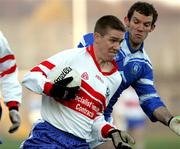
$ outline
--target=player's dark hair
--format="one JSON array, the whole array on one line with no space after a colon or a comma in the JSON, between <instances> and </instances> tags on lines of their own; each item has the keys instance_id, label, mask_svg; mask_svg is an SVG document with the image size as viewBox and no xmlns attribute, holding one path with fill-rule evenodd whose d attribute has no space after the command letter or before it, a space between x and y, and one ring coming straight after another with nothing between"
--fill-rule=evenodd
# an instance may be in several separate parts
<instances>
[{"instance_id":1,"label":"player's dark hair","mask_svg":"<svg viewBox=\"0 0 180 149\"><path fill-rule=\"evenodd\" d=\"M124 32L125 32L125 27L121 21L116 17L112 15L106 15L102 17L97 20L94 30L94 32L98 32L99 34L104 35L106 34L108 29L113 29L118 30Z\"/></svg>"},{"instance_id":2,"label":"player's dark hair","mask_svg":"<svg viewBox=\"0 0 180 149\"><path fill-rule=\"evenodd\" d=\"M134 3L130 8L128 12L127 16L129 20L130 21L133 15L133 14L135 11L146 16L151 16L151 15L153 16L152 25L154 25L158 17L158 13L152 4L150 4L146 2L139 2L141 1Z\"/></svg>"}]
</instances>

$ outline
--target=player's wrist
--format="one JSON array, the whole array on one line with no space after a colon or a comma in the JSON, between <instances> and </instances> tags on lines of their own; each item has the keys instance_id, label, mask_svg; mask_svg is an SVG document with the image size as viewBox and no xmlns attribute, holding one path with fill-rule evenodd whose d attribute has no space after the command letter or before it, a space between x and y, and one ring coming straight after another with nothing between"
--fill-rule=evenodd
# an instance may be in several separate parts
<instances>
[{"instance_id":1,"label":"player's wrist","mask_svg":"<svg viewBox=\"0 0 180 149\"><path fill-rule=\"evenodd\" d=\"M14 110L20 111L19 110L19 103L16 101L9 101L7 104L7 106L9 110L9 111Z\"/></svg>"},{"instance_id":2,"label":"player's wrist","mask_svg":"<svg viewBox=\"0 0 180 149\"><path fill-rule=\"evenodd\" d=\"M102 127L101 132L103 138L107 138L111 136L109 135L112 130L114 130L114 127L110 126L112 125L107 124L106 125Z\"/></svg>"},{"instance_id":3,"label":"player's wrist","mask_svg":"<svg viewBox=\"0 0 180 149\"><path fill-rule=\"evenodd\" d=\"M168 121L167 125L169 126L167 127L170 127L170 123L171 121L174 117L173 115Z\"/></svg>"},{"instance_id":4,"label":"player's wrist","mask_svg":"<svg viewBox=\"0 0 180 149\"><path fill-rule=\"evenodd\" d=\"M170 118L169 127L173 132L179 136L180 136L180 116L174 116L171 120Z\"/></svg>"}]
</instances>

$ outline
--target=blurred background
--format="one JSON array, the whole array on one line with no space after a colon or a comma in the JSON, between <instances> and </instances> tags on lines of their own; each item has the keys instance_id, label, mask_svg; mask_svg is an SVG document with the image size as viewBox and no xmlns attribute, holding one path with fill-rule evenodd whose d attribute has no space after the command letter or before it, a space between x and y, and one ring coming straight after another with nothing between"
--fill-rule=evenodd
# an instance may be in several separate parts
<instances>
[{"instance_id":1,"label":"blurred background","mask_svg":"<svg viewBox=\"0 0 180 149\"><path fill-rule=\"evenodd\" d=\"M103 15L110 14L117 15L122 21L129 8L136 0L0 0L0 28L8 40L11 47L15 54L17 60L17 64L19 68L19 80L21 81L25 72L30 69L44 59L64 49L71 48L77 45L83 34L90 32L93 32L93 28L97 19ZM145 0L153 4L158 11L159 15L155 31L150 34L146 40L145 47L154 67L155 79L155 84L160 95L172 113L176 115L180 115L180 0ZM3 116L0 122L0 137L4 143L0 148L7 149L14 149L18 148L20 144L28 135L33 123L39 116L40 96L31 93L23 88L23 101L21 106L22 124L20 129L14 134L8 134L8 130L10 125L7 108L3 106ZM148 120L147 127L146 125L144 142L147 149L159 149L160 147L164 149L180 149L180 139L166 127L159 123L155 124L155 125Z\"/></svg>"}]
</instances>

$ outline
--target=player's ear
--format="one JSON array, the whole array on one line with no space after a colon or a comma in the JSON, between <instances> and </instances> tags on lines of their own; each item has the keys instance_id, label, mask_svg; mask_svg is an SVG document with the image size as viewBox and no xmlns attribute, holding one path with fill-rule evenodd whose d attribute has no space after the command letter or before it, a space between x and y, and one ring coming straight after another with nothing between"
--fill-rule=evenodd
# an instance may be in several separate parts
<instances>
[{"instance_id":1,"label":"player's ear","mask_svg":"<svg viewBox=\"0 0 180 149\"><path fill-rule=\"evenodd\" d=\"M94 42L97 42L95 43L99 42L101 36L98 32L94 32Z\"/></svg>"},{"instance_id":2,"label":"player's ear","mask_svg":"<svg viewBox=\"0 0 180 149\"><path fill-rule=\"evenodd\" d=\"M151 28L150 32L154 31L154 30L156 26L154 23L151 27Z\"/></svg>"},{"instance_id":3,"label":"player's ear","mask_svg":"<svg viewBox=\"0 0 180 149\"><path fill-rule=\"evenodd\" d=\"M124 22L127 28L128 26L129 28L129 20L127 16L125 17L124 18Z\"/></svg>"}]
</instances>

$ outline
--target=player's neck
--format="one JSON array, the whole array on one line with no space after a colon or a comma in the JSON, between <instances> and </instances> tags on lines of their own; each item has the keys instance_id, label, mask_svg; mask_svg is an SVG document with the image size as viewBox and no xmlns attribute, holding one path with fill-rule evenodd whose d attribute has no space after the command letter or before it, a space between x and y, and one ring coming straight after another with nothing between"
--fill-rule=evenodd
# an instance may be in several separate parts
<instances>
[{"instance_id":1,"label":"player's neck","mask_svg":"<svg viewBox=\"0 0 180 149\"><path fill-rule=\"evenodd\" d=\"M99 59L98 63L100 67L102 72L110 72L112 70L113 66L113 64L111 62L107 61L106 61Z\"/></svg>"},{"instance_id":2,"label":"player's neck","mask_svg":"<svg viewBox=\"0 0 180 149\"><path fill-rule=\"evenodd\" d=\"M94 53L96 61L98 64L102 72L110 72L114 66L111 61L106 60L104 59L100 50L95 44L94 46Z\"/></svg>"},{"instance_id":3,"label":"player's neck","mask_svg":"<svg viewBox=\"0 0 180 149\"><path fill-rule=\"evenodd\" d=\"M130 40L129 41L130 45L132 50L133 49L132 53L133 52L134 52L138 50L141 46L142 43L138 44L135 43Z\"/></svg>"}]
</instances>

